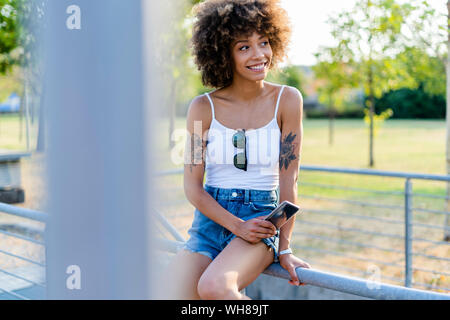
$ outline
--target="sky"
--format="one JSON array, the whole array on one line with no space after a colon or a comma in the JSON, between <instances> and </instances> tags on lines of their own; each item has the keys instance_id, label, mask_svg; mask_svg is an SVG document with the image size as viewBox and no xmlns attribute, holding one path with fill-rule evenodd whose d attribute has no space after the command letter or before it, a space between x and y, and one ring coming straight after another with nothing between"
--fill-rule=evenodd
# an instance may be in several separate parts
<instances>
[{"instance_id":1,"label":"sky","mask_svg":"<svg viewBox=\"0 0 450 320\"><path fill-rule=\"evenodd\" d=\"M313 54L318 50L321 45L333 45L333 40L330 34L330 29L326 22L329 15L343 10L352 8L357 1L355 0L288 0L281 0L281 4L287 11L291 19L293 26L293 30L291 46L288 56L289 62L293 64L306 65L311 65L315 64L315 58ZM428 0L428 3L438 11L443 13L447 13L446 0Z\"/></svg>"}]
</instances>

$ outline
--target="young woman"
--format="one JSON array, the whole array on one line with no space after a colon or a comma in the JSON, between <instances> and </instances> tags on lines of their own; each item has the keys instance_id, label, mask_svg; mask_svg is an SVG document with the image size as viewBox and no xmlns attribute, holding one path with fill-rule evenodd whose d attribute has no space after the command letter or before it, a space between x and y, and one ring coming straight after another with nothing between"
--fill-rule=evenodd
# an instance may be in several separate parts
<instances>
[{"instance_id":1,"label":"young woman","mask_svg":"<svg viewBox=\"0 0 450 320\"><path fill-rule=\"evenodd\" d=\"M300 285L295 269L299 267L310 268L309 264L294 256L289 249L295 219L289 220L278 232L271 222L262 220L284 199L296 204L297 196L297 182L302 135L302 96L297 89L287 86L281 86L264 81L267 74L285 55L290 33L290 29L286 13L275 0L206 0L195 7L196 19L193 30L192 44L195 61L201 73L203 84L217 90L197 97L191 102L187 117L188 142L186 148L186 161L184 173L184 188L187 198L195 207L195 217L189 232L190 237L185 246L175 257L168 268L172 285L171 298L184 299L249 299L240 291L252 282L272 263L278 261L291 275L290 285ZM202 184L206 170L206 182Z\"/></svg>"}]
</instances>

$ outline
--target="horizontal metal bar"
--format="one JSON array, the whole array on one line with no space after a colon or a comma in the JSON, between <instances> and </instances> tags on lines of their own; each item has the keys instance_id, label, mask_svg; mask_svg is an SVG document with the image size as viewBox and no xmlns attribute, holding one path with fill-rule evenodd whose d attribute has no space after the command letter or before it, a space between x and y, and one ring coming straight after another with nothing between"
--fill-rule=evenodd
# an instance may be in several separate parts
<instances>
[{"instance_id":1,"label":"horizontal metal bar","mask_svg":"<svg viewBox=\"0 0 450 320\"><path fill-rule=\"evenodd\" d=\"M35 239L13 233L6 231L0 229L0 234L2 234L13 237L23 240L27 241L40 245L45 245L45 243Z\"/></svg>"},{"instance_id":2,"label":"horizontal metal bar","mask_svg":"<svg viewBox=\"0 0 450 320\"><path fill-rule=\"evenodd\" d=\"M359 269L351 268L338 265L326 264L328 263L321 262L315 259L308 259L310 258L306 259L308 263L320 265L346 271L352 273L357 273L366 276L367 274L366 272ZM383 275L382 278L385 279L389 280L402 284L404 283L403 279L396 278Z\"/></svg>"},{"instance_id":3,"label":"horizontal metal bar","mask_svg":"<svg viewBox=\"0 0 450 320\"><path fill-rule=\"evenodd\" d=\"M446 215L450 215L450 212L446 211L434 210L430 209L416 208L411 208L411 210L416 211L430 213L441 214Z\"/></svg>"},{"instance_id":4,"label":"horizontal metal bar","mask_svg":"<svg viewBox=\"0 0 450 320\"><path fill-rule=\"evenodd\" d=\"M331 242L342 244L352 245L361 247L365 248L369 248L390 252L402 254L405 252L398 250L385 248L371 245L368 245L351 241L339 239L331 237L321 236L307 233L299 232L295 232L292 234L296 235L305 236L307 237L319 239ZM444 261L450 261L450 259L433 256L428 255L420 253L412 253L412 255L417 256L425 257L426 258Z\"/></svg>"},{"instance_id":5,"label":"horizontal metal bar","mask_svg":"<svg viewBox=\"0 0 450 320\"><path fill-rule=\"evenodd\" d=\"M298 267L296 272L300 282L333 290L374 299L383 300L450 300L450 295L427 291L386 284L379 282L374 282L354 277L345 276L317 270ZM269 266L264 273L281 278L287 279L291 278L288 272L277 263Z\"/></svg>"},{"instance_id":6,"label":"horizontal metal bar","mask_svg":"<svg viewBox=\"0 0 450 320\"><path fill-rule=\"evenodd\" d=\"M0 291L17 298L21 300L31 300L31 299L19 294L13 292L5 289L0 288Z\"/></svg>"},{"instance_id":7,"label":"horizontal metal bar","mask_svg":"<svg viewBox=\"0 0 450 320\"><path fill-rule=\"evenodd\" d=\"M450 230L450 227L441 226L425 224L414 222L412 224L413 227L419 227L435 229L444 230ZM449 244L448 241L447 244Z\"/></svg>"},{"instance_id":8,"label":"horizontal metal bar","mask_svg":"<svg viewBox=\"0 0 450 320\"><path fill-rule=\"evenodd\" d=\"M45 267L45 265L36 261L20 256L14 254L0 249L0 253L22 260L33 264L38 265L42 267Z\"/></svg>"},{"instance_id":9,"label":"horizontal metal bar","mask_svg":"<svg viewBox=\"0 0 450 320\"><path fill-rule=\"evenodd\" d=\"M305 165L301 165L299 169L301 171L316 171L334 173L354 174L359 175L384 176L383 177L418 179L425 180L446 181L450 181L450 175L423 174L419 173L407 173L403 172L387 171L368 169L356 169L335 167L323 166ZM184 171L183 167L182 169L177 169L160 171L155 174L157 176L175 175L182 174Z\"/></svg>"},{"instance_id":10,"label":"horizontal metal bar","mask_svg":"<svg viewBox=\"0 0 450 320\"><path fill-rule=\"evenodd\" d=\"M377 260L358 257L355 257L355 256L328 250L321 249L305 246L294 245L296 244L292 245L292 248L302 249L306 250L319 252L342 257L350 259L362 261L366 262L370 262L383 265L400 268L402 268L405 266Z\"/></svg>"},{"instance_id":11,"label":"horizontal metal bar","mask_svg":"<svg viewBox=\"0 0 450 320\"><path fill-rule=\"evenodd\" d=\"M0 162L14 162L18 161L23 157L31 157L32 153L28 152L10 151L2 151L2 153L0 156Z\"/></svg>"},{"instance_id":12,"label":"horizontal metal bar","mask_svg":"<svg viewBox=\"0 0 450 320\"><path fill-rule=\"evenodd\" d=\"M15 274L9 272L2 269L0 269L0 273L1 272L13 277L27 282L38 286L43 288L47 287L43 284L41 284L25 278Z\"/></svg>"},{"instance_id":13,"label":"horizontal metal bar","mask_svg":"<svg viewBox=\"0 0 450 320\"><path fill-rule=\"evenodd\" d=\"M415 267L413 265L412 269L415 270L419 271L424 272L430 273L443 275L448 276L450 276L450 273L443 272L434 270L427 269Z\"/></svg>"},{"instance_id":14,"label":"horizontal metal bar","mask_svg":"<svg viewBox=\"0 0 450 320\"><path fill-rule=\"evenodd\" d=\"M343 199L337 198L333 198L316 196L306 195L303 194L299 197L314 199L319 200L323 200L337 202L346 203L363 206L367 206L374 207L390 209L399 209L403 210L404 208L403 206L395 205L384 205L372 203L369 203L360 201Z\"/></svg>"},{"instance_id":15,"label":"horizontal metal bar","mask_svg":"<svg viewBox=\"0 0 450 320\"><path fill-rule=\"evenodd\" d=\"M414 282L413 285L418 286L419 286L430 289L441 290L445 290L449 292L450 292L450 288L443 287L431 285L430 284Z\"/></svg>"},{"instance_id":16,"label":"horizontal metal bar","mask_svg":"<svg viewBox=\"0 0 450 320\"><path fill-rule=\"evenodd\" d=\"M3 203L0 202L0 212L2 212L13 215L33 220L41 222L46 222L48 219L48 214L41 212L33 210L23 208Z\"/></svg>"},{"instance_id":17,"label":"horizontal metal bar","mask_svg":"<svg viewBox=\"0 0 450 320\"><path fill-rule=\"evenodd\" d=\"M375 299L406 300L413 300L418 299L422 300L441 299L450 300L450 295L408 288L380 283L376 283L376 288L373 282L367 280L340 275L313 269L297 268L296 271L300 281L306 284L327 288L333 290ZM280 278L287 279L291 278L288 272L277 263L272 263L263 273ZM183 246L183 243L176 241L172 241L164 239L157 239L163 250L175 253Z\"/></svg>"},{"instance_id":18,"label":"horizontal metal bar","mask_svg":"<svg viewBox=\"0 0 450 320\"><path fill-rule=\"evenodd\" d=\"M390 234L374 232L366 230L351 228L340 227L338 226L327 224L319 223L303 220L301 220L301 223L311 225L324 227L336 230L366 234L383 237L398 239L404 239L404 237L402 236Z\"/></svg>"},{"instance_id":19,"label":"horizontal metal bar","mask_svg":"<svg viewBox=\"0 0 450 320\"><path fill-rule=\"evenodd\" d=\"M354 188L335 185L330 185L315 183L300 181L299 180L299 185L302 186L312 186L322 188L340 189L341 190L360 192L371 193L387 195L398 195L403 196L405 192L401 191L384 191L371 189L359 188Z\"/></svg>"},{"instance_id":20,"label":"horizontal metal bar","mask_svg":"<svg viewBox=\"0 0 450 320\"><path fill-rule=\"evenodd\" d=\"M301 223L310 225L323 227L335 230L339 230L342 231L359 233L367 235L367 234L375 236L385 237L390 238L402 240L404 239L404 236L375 232L360 229L350 228L341 227L333 225L314 222L305 220L301 220ZM432 243L435 243L436 241L420 238L412 238L413 241Z\"/></svg>"},{"instance_id":21,"label":"horizontal metal bar","mask_svg":"<svg viewBox=\"0 0 450 320\"><path fill-rule=\"evenodd\" d=\"M424 257L430 259L442 261L445 261L450 262L450 258L446 258L434 256L428 255L421 253L412 253L413 256L419 256Z\"/></svg>"},{"instance_id":22,"label":"horizontal metal bar","mask_svg":"<svg viewBox=\"0 0 450 320\"><path fill-rule=\"evenodd\" d=\"M404 224L404 221L400 220L396 220L384 218L375 217L371 217L364 215L358 215L339 212L335 211L323 210L314 209L306 207L302 207L302 210L314 213L326 215L344 217L357 219L378 221L391 224L394 223L400 224Z\"/></svg>"},{"instance_id":23,"label":"horizontal metal bar","mask_svg":"<svg viewBox=\"0 0 450 320\"><path fill-rule=\"evenodd\" d=\"M411 195L415 197L420 197L433 198L449 200L450 198L449 196L437 195L426 194L420 193L412 193Z\"/></svg>"},{"instance_id":24,"label":"horizontal metal bar","mask_svg":"<svg viewBox=\"0 0 450 320\"><path fill-rule=\"evenodd\" d=\"M300 232L294 232L293 235L297 235L304 236L311 238L314 238L326 241L335 243L348 245L361 247L364 248L368 248L375 249L383 251L396 253L403 254L404 252L400 250L393 249L380 247L372 245L369 245L361 243L345 240L332 237L321 236L308 233Z\"/></svg>"},{"instance_id":25,"label":"horizontal metal bar","mask_svg":"<svg viewBox=\"0 0 450 320\"><path fill-rule=\"evenodd\" d=\"M368 169L356 169L333 167L323 166L305 165L301 165L300 170L309 171L317 171L335 173L340 173L362 175L367 175L388 177L399 178L419 179L424 180L446 181L450 181L450 175L420 174L422 173L408 173L391 171L387 171Z\"/></svg>"},{"instance_id":26,"label":"horizontal metal bar","mask_svg":"<svg viewBox=\"0 0 450 320\"><path fill-rule=\"evenodd\" d=\"M160 171L155 173L155 176L166 176L182 174L184 173L184 169L183 168L181 169L176 169L166 170Z\"/></svg>"}]
</instances>

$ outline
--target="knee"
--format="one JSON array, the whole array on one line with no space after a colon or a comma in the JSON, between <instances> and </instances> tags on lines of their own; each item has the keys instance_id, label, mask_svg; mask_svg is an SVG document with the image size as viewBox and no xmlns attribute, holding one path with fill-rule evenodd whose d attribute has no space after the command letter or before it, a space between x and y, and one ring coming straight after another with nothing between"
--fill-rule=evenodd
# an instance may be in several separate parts
<instances>
[{"instance_id":1,"label":"knee","mask_svg":"<svg viewBox=\"0 0 450 320\"><path fill-rule=\"evenodd\" d=\"M235 295L234 291L238 292L236 288L236 291L231 284L227 280L224 276L220 277L201 277L198 283L197 288L199 296L203 300L212 300L227 299L231 299Z\"/></svg>"}]
</instances>

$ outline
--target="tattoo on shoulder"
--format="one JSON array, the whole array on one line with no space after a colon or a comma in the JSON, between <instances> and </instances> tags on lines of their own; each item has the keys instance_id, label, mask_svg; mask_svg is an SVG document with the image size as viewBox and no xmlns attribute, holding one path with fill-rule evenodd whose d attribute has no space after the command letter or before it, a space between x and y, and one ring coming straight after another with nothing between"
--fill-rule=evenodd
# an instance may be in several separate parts
<instances>
[{"instance_id":1,"label":"tattoo on shoulder","mask_svg":"<svg viewBox=\"0 0 450 320\"><path fill-rule=\"evenodd\" d=\"M297 135L290 132L287 136L283 137L285 138L280 140L280 145L279 166L280 172L283 167L288 170L289 164L297 158L296 154L295 156L295 151L298 144L294 142L295 139Z\"/></svg>"}]
</instances>

